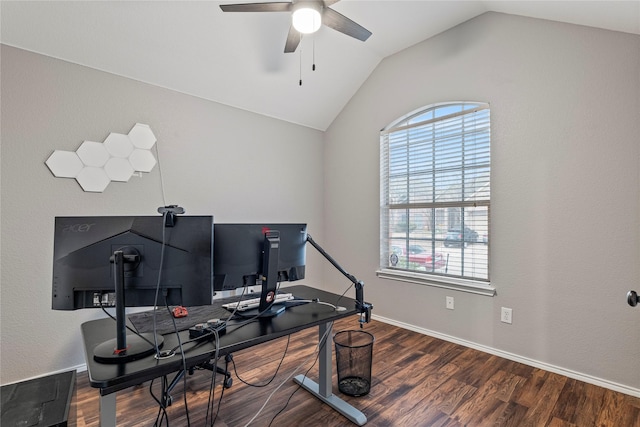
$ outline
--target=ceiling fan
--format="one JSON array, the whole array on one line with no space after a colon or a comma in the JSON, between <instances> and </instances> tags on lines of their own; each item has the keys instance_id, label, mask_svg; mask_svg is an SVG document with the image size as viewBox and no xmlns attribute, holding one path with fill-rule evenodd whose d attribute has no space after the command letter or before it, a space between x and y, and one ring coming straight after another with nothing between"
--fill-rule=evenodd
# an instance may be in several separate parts
<instances>
[{"instance_id":1,"label":"ceiling fan","mask_svg":"<svg viewBox=\"0 0 640 427\"><path fill-rule=\"evenodd\" d=\"M302 34L309 34L317 31L322 24L342 33L362 41L367 40L372 33L367 29L332 9L329 6L338 2L340 0L291 0L293 1L281 2L251 3L220 5L223 12L292 12L292 21L284 48L284 53L291 53L295 51L300 42Z\"/></svg>"}]
</instances>

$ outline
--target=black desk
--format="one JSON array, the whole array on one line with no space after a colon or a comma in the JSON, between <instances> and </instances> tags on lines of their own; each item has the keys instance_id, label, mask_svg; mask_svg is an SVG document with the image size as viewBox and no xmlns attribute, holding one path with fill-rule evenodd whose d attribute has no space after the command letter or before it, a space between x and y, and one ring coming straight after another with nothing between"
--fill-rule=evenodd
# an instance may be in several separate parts
<instances>
[{"instance_id":1,"label":"black desk","mask_svg":"<svg viewBox=\"0 0 640 427\"><path fill-rule=\"evenodd\" d=\"M339 300L339 295L304 286L292 286L282 289L302 299L315 299L344 307L345 311L336 311L325 305L313 303L288 308L285 312L271 319L261 319L236 329L233 325L244 321L232 320L227 324L228 332L220 338L219 355L225 355L315 326L319 326L319 339L327 333L327 344L320 349L319 364L319 378L317 383L302 375L295 376L294 381L358 425L365 425L367 416L332 393L332 345L331 322L357 313L354 299L344 297ZM92 387L100 388L100 425L104 427L116 425L116 392L144 382L183 370L182 358L178 356L158 361L152 356L122 364L104 364L96 362L93 358L93 350L98 344L115 337L115 323L112 319L106 318L83 323L81 327L85 350L89 380ZM187 368L209 361L215 351L215 343L207 342L185 352ZM171 349L178 345L178 337L173 333L164 335L164 349ZM181 331L179 336L183 343L189 339L188 331Z\"/></svg>"}]
</instances>

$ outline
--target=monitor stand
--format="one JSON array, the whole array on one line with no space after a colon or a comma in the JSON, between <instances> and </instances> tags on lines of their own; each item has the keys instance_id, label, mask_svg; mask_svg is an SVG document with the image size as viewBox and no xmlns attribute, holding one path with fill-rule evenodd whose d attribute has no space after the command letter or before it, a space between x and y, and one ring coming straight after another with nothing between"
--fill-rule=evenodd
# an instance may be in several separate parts
<instances>
[{"instance_id":1,"label":"monitor stand","mask_svg":"<svg viewBox=\"0 0 640 427\"><path fill-rule=\"evenodd\" d=\"M94 348L94 358L97 362L106 364L125 363L155 354L154 333L142 333L140 336L133 334L126 335L126 344L123 350L117 343L117 338L106 341ZM157 335L158 348L161 348L164 340L162 336Z\"/></svg>"},{"instance_id":2,"label":"monitor stand","mask_svg":"<svg viewBox=\"0 0 640 427\"><path fill-rule=\"evenodd\" d=\"M263 269L261 277L262 283L260 302L258 308L246 310L241 312L236 312L236 315L246 318L271 318L276 316L285 311L285 306L272 304L277 294L279 251L279 246L280 242L278 230L270 230L265 232L264 236L262 268Z\"/></svg>"},{"instance_id":3,"label":"monitor stand","mask_svg":"<svg viewBox=\"0 0 640 427\"><path fill-rule=\"evenodd\" d=\"M245 318L271 318L276 316L280 314L285 311L286 307L283 305L275 305L262 312L257 308L246 310L241 312L237 310L235 315Z\"/></svg>"},{"instance_id":4,"label":"monitor stand","mask_svg":"<svg viewBox=\"0 0 640 427\"><path fill-rule=\"evenodd\" d=\"M156 342L159 350L162 346L165 339L160 335L155 335L152 333L146 333L138 335L126 333L126 322L124 292L124 279L125 275L124 268L125 263L133 263L138 262L139 254L125 254L123 250L119 250L114 252L112 259L114 266L114 279L116 299L115 298L116 338L104 342L98 345L94 350L94 360L100 363L111 363L111 364L128 362L148 356L156 352Z\"/></svg>"}]
</instances>

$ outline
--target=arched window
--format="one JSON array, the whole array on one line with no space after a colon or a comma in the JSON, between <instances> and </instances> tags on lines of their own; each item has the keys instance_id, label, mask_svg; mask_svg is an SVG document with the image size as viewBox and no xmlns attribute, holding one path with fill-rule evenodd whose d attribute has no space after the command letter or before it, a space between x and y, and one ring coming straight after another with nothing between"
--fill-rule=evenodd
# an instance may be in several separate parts
<instances>
[{"instance_id":1,"label":"arched window","mask_svg":"<svg viewBox=\"0 0 640 427\"><path fill-rule=\"evenodd\" d=\"M431 105L398 119L381 132L381 249L381 276L424 278L451 283L471 281L477 285L487 286L489 281L490 151L490 109L488 103L456 102Z\"/></svg>"}]
</instances>

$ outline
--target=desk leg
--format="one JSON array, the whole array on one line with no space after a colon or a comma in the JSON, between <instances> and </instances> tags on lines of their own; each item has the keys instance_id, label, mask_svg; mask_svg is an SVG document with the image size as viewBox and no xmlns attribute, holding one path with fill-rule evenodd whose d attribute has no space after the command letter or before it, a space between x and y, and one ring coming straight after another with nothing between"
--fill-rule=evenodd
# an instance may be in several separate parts
<instances>
[{"instance_id":1,"label":"desk leg","mask_svg":"<svg viewBox=\"0 0 640 427\"><path fill-rule=\"evenodd\" d=\"M100 413L100 427L116 427L116 392L106 395L101 395L99 403L100 405L99 409Z\"/></svg>"},{"instance_id":2,"label":"desk leg","mask_svg":"<svg viewBox=\"0 0 640 427\"><path fill-rule=\"evenodd\" d=\"M317 383L303 375L299 375L294 378L294 381L299 384L313 395L327 404L357 425L362 426L367 423L367 418L362 412L332 393L332 346L331 342L332 338L331 327L331 323L319 325L319 340L326 334L325 345L320 348L319 359L319 382Z\"/></svg>"}]
</instances>

